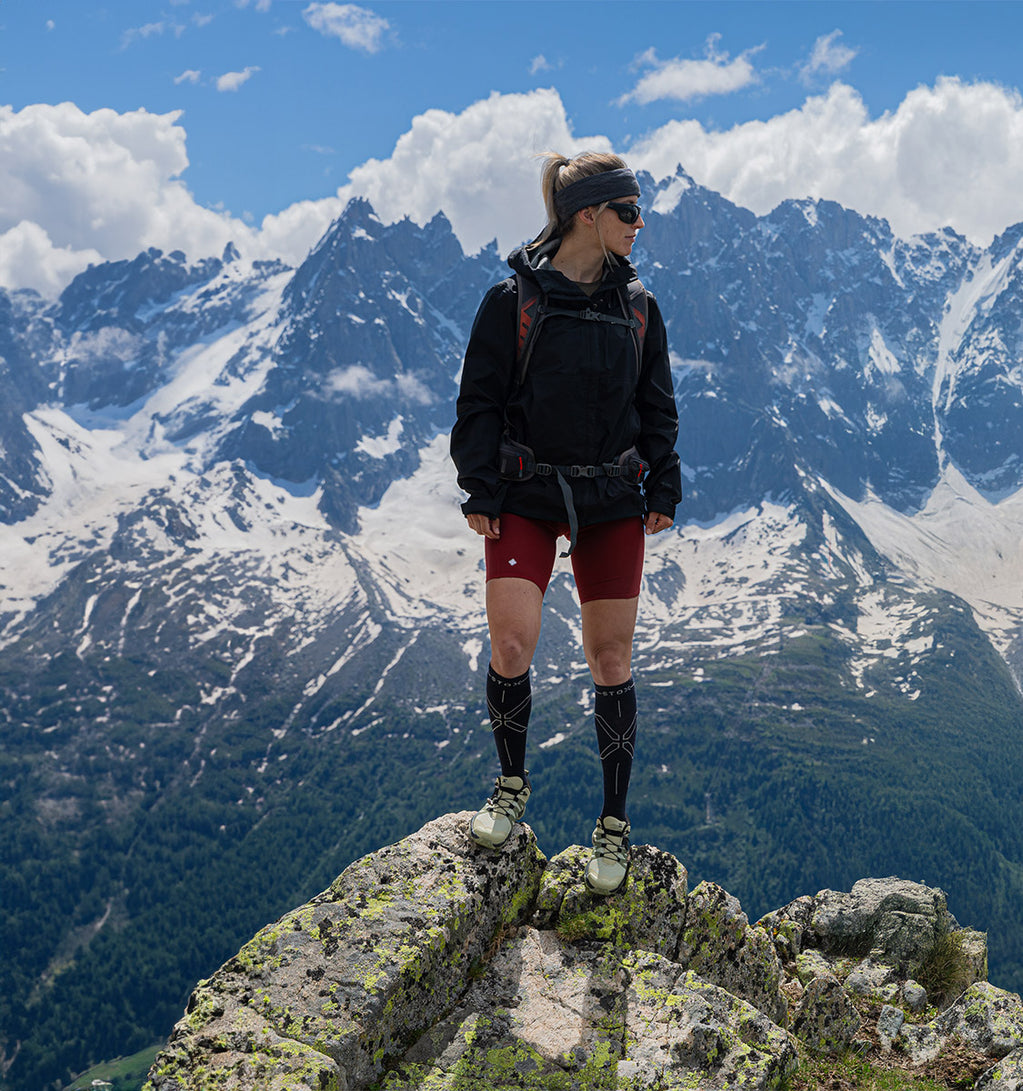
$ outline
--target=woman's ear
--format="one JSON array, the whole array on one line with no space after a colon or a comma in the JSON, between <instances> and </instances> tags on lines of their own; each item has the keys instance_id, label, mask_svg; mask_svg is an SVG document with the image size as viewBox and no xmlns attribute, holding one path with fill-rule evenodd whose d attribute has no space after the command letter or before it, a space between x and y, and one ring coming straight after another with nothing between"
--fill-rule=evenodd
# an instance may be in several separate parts
<instances>
[{"instance_id":1,"label":"woman's ear","mask_svg":"<svg viewBox=\"0 0 1023 1091\"><path fill-rule=\"evenodd\" d=\"M589 226L593 226L595 224L596 212L596 206L589 206L580 210L577 214L581 221Z\"/></svg>"}]
</instances>

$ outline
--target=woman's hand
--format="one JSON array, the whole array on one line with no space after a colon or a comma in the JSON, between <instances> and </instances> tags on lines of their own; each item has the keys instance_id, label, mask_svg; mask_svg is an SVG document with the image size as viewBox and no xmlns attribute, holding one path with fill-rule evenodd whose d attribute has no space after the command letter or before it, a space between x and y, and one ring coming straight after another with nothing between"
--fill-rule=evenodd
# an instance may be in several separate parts
<instances>
[{"instance_id":1,"label":"woman's hand","mask_svg":"<svg viewBox=\"0 0 1023 1091\"><path fill-rule=\"evenodd\" d=\"M490 539L496 540L500 538L500 517L492 518L482 513L470 513L466 517L469 527L478 534Z\"/></svg>"},{"instance_id":2,"label":"woman's hand","mask_svg":"<svg viewBox=\"0 0 1023 1091\"><path fill-rule=\"evenodd\" d=\"M649 512L645 521L645 530L647 535L652 535L667 529L673 525L673 519L663 514L655 512Z\"/></svg>"}]
</instances>

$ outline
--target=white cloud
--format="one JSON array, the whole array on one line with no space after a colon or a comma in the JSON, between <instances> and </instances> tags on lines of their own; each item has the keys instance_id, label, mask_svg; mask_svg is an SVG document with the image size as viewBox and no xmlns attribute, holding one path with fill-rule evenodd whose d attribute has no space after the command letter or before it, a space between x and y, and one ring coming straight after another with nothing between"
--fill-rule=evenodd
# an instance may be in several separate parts
<instances>
[{"instance_id":1,"label":"white cloud","mask_svg":"<svg viewBox=\"0 0 1023 1091\"><path fill-rule=\"evenodd\" d=\"M414 118L411 129L400 137L389 160L370 160L350 173L349 183L337 193L343 201L356 194L367 197L383 220L394 220L406 214L421 224L443 209L464 247L473 252L496 237L504 249L538 233L545 220L539 189L540 166L534 155L550 149L570 155L583 149L612 150L605 137L580 138L573 136L560 96L552 89L540 89L524 94L494 94L456 114L434 108Z\"/></svg>"},{"instance_id":2,"label":"white cloud","mask_svg":"<svg viewBox=\"0 0 1023 1091\"><path fill-rule=\"evenodd\" d=\"M228 241L235 241L247 256L265 256L253 232L240 221L199 206L179 177L188 165L184 132L177 112L159 115L142 110L121 114L107 108L87 114L70 102L58 105L36 104L18 110L0 105L0 283L8 287L33 287L48 294L92 262L133 257L148 246L183 250L193 259L220 253Z\"/></svg>"},{"instance_id":3,"label":"white cloud","mask_svg":"<svg viewBox=\"0 0 1023 1091\"><path fill-rule=\"evenodd\" d=\"M857 55L858 51L838 41L841 37L841 31L836 29L829 34L817 38L809 59L802 68L800 74L804 82L809 82L819 75L832 76L848 66Z\"/></svg>"},{"instance_id":4,"label":"white cloud","mask_svg":"<svg viewBox=\"0 0 1023 1091\"><path fill-rule=\"evenodd\" d=\"M201 71L189 69L184 71L178 76L174 78L174 84L179 85L186 82L194 84L198 83L201 77Z\"/></svg>"},{"instance_id":5,"label":"white cloud","mask_svg":"<svg viewBox=\"0 0 1023 1091\"><path fill-rule=\"evenodd\" d=\"M227 72L217 78L216 83L217 90L221 92L235 92L253 76L261 70L259 66L246 66L244 70Z\"/></svg>"},{"instance_id":6,"label":"white cloud","mask_svg":"<svg viewBox=\"0 0 1023 1091\"><path fill-rule=\"evenodd\" d=\"M344 208L346 200L339 197L317 199L296 202L278 213L268 215L263 219L260 230L260 240L266 250L278 255L291 264L299 264Z\"/></svg>"},{"instance_id":7,"label":"white cloud","mask_svg":"<svg viewBox=\"0 0 1023 1091\"><path fill-rule=\"evenodd\" d=\"M210 14L201 14L197 13L193 15L193 23L200 28L207 26L214 20L214 15Z\"/></svg>"},{"instance_id":8,"label":"white cloud","mask_svg":"<svg viewBox=\"0 0 1023 1091\"><path fill-rule=\"evenodd\" d=\"M254 6L257 11L262 12L266 12L270 10L271 4L271 0L255 0ZM244 9L248 7L250 0L235 0L236 7Z\"/></svg>"},{"instance_id":9,"label":"white cloud","mask_svg":"<svg viewBox=\"0 0 1023 1091\"><path fill-rule=\"evenodd\" d=\"M388 21L369 10L354 4L342 4L331 2L316 2L308 4L302 14L308 25L322 34L339 38L346 46L370 53L378 52L382 47L382 37L390 26Z\"/></svg>"},{"instance_id":10,"label":"white cloud","mask_svg":"<svg viewBox=\"0 0 1023 1091\"><path fill-rule=\"evenodd\" d=\"M555 89L541 89L525 94L493 94L458 113L431 109L416 117L385 160L369 160L351 172L348 182L329 199L301 201L263 220L258 235L237 218L198 206L181 178L188 162L179 114L83 112L72 104L0 107L0 284L52 291L91 261L132 257L147 246L184 250L192 260L219 252L233 239L246 257L278 256L299 263L353 195L366 196L386 223L407 215L421 224L443 209L465 249L472 252L496 237L503 252L536 233L544 221L535 153L551 149L571 155L585 148L610 150L605 136L576 137ZM829 198L860 212L885 217L902 237L948 225L981 243L1023 218L1023 99L1017 92L989 83L969 83L949 78L911 91L896 109L873 119L858 92L841 82L788 113L714 132L691 120L671 122L621 150L631 164L663 179L681 164L697 181L762 215L786 198Z\"/></svg>"},{"instance_id":11,"label":"white cloud","mask_svg":"<svg viewBox=\"0 0 1023 1091\"><path fill-rule=\"evenodd\" d=\"M661 178L672 175L680 163L698 182L763 215L787 198L828 198L860 212L886 218L902 237L950 225L981 244L1023 217L1023 100L1017 93L992 84L943 79L934 86L914 89L895 110L873 120L856 90L838 82L825 95L809 97L800 109L722 131L707 130L697 121L670 122L622 151L631 164ZM353 195L366 196L385 223L407 215L421 224L443 209L465 249L473 252L496 236L503 252L537 232L543 221L535 153L552 148L570 155L584 148L610 149L606 137L579 138L573 135L557 92L549 88L526 94L492 95L457 114L432 109L417 117L386 160L371 160L354 170L335 198L298 203L262 221L263 243L298 262Z\"/></svg>"},{"instance_id":12,"label":"white cloud","mask_svg":"<svg viewBox=\"0 0 1023 1091\"><path fill-rule=\"evenodd\" d=\"M48 19L45 24L48 31L54 30L56 25L54 20Z\"/></svg>"},{"instance_id":13,"label":"white cloud","mask_svg":"<svg viewBox=\"0 0 1023 1091\"><path fill-rule=\"evenodd\" d=\"M543 54L539 54L532 60L529 71L532 76L542 71L551 71L554 67L546 58Z\"/></svg>"},{"instance_id":14,"label":"white cloud","mask_svg":"<svg viewBox=\"0 0 1023 1091\"><path fill-rule=\"evenodd\" d=\"M91 262L100 262L103 256L95 249L73 250L69 247L55 247L47 232L37 224L29 221L22 221L7 231L0 234L0 286L33 289L47 296L55 296L68 282Z\"/></svg>"},{"instance_id":15,"label":"white cloud","mask_svg":"<svg viewBox=\"0 0 1023 1091\"><path fill-rule=\"evenodd\" d=\"M534 156L549 149L571 155L585 149L612 150L606 136L576 138L571 131L561 99L554 89L540 89L524 94L493 94L456 115L436 108L414 118L411 129L400 137L389 159L371 159L354 170L335 197L299 202L262 220L262 244L291 262L300 262L353 196L365 196L385 223L408 216L422 225L443 209L463 247L472 253L495 238L504 251L537 234L546 220L539 191L540 165Z\"/></svg>"},{"instance_id":16,"label":"white cloud","mask_svg":"<svg viewBox=\"0 0 1023 1091\"><path fill-rule=\"evenodd\" d=\"M126 49L136 41L140 39L144 40L156 36L160 36L168 32L179 38L187 28L183 25L164 20L137 27L129 28L122 33L121 48Z\"/></svg>"},{"instance_id":17,"label":"white cloud","mask_svg":"<svg viewBox=\"0 0 1023 1091\"><path fill-rule=\"evenodd\" d=\"M665 99L688 101L712 95L732 93L757 81L757 75L749 58L755 51L748 51L731 60L728 54L717 51L718 35L712 35L706 42L706 58L698 60L676 58L661 61L652 47L637 58L636 67L648 67L652 70L641 77L635 88L618 99L619 106L631 101L643 104Z\"/></svg>"},{"instance_id":18,"label":"white cloud","mask_svg":"<svg viewBox=\"0 0 1023 1091\"><path fill-rule=\"evenodd\" d=\"M921 86L910 92L896 110L872 120L857 90L836 82L825 95L809 97L800 108L764 121L747 122L724 131L709 131L696 121L673 121L636 143L628 154L632 163L660 177L672 173L679 163L699 182L762 215L786 198L816 197L834 200L857 211L886 218L902 237L949 225L982 244L1011 224L1023 220L1023 195L1018 184L1023 170L1023 100L1018 92L993 84L942 77L933 87Z\"/></svg>"},{"instance_id":19,"label":"white cloud","mask_svg":"<svg viewBox=\"0 0 1023 1091\"><path fill-rule=\"evenodd\" d=\"M343 369L335 370L326 377L325 386L329 393L358 399L376 397L385 397L392 398L396 395L419 404L429 405L434 399L428 388L416 376L409 374L398 375L393 379L378 379L365 365L353 365Z\"/></svg>"}]
</instances>

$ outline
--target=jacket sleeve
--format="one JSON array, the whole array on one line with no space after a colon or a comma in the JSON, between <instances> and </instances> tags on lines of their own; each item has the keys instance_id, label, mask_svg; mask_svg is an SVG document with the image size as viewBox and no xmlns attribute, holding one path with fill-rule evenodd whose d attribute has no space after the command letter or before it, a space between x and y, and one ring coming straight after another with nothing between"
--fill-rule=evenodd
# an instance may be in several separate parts
<instances>
[{"instance_id":1,"label":"jacket sleeve","mask_svg":"<svg viewBox=\"0 0 1023 1091\"><path fill-rule=\"evenodd\" d=\"M648 293L649 303L648 325L644 342L643 363L636 395L636 404L641 420L640 440L637 446L651 467L644 486L647 511L660 513L674 519L675 509L682 496L680 460L675 448L678 431L678 416L674 393L665 326L655 298Z\"/></svg>"},{"instance_id":2,"label":"jacket sleeve","mask_svg":"<svg viewBox=\"0 0 1023 1091\"><path fill-rule=\"evenodd\" d=\"M470 497L461 507L464 514L480 512L496 518L500 513L507 486L498 476L497 453L505 422L505 409L515 368L516 310L514 281L504 281L490 289L482 301L473 324L464 360L450 449L458 474L458 484Z\"/></svg>"}]
</instances>

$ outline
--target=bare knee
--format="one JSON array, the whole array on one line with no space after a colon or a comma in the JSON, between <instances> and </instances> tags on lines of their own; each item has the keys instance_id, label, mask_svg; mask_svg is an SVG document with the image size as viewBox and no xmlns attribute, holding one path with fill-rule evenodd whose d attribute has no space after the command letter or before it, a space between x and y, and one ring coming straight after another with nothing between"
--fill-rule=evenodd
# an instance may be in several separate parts
<instances>
[{"instance_id":1,"label":"bare knee","mask_svg":"<svg viewBox=\"0 0 1023 1091\"><path fill-rule=\"evenodd\" d=\"M626 682L631 675L631 642L607 641L587 649L587 659L594 681L599 685L617 685Z\"/></svg>"},{"instance_id":2,"label":"bare knee","mask_svg":"<svg viewBox=\"0 0 1023 1091\"><path fill-rule=\"evenodd\" d=\"M516 677L528 670L539 636L541 624L542 591L536 584L523 579L504 578L487 582L487 611L491 642L491 661L496 672L506 678Z\"/></svg>"},{"instance_id":3,"label":"bare knee","mask_svg":"<svg viewBox=\"0 0 1023 1091\"><path fill-rule=\"evenodd\" d=\"M491 661L496 672L506 678L518 677L529 669L534 648L532 642L524 635L511 632L501 634L491 639Z\"/></svg>"}]
</instances>

